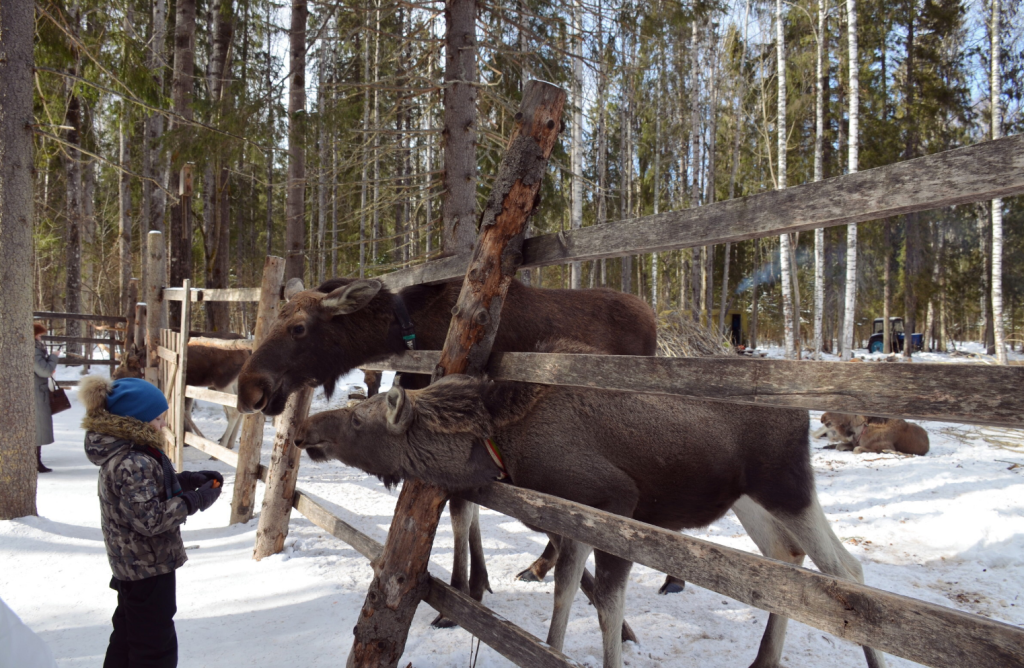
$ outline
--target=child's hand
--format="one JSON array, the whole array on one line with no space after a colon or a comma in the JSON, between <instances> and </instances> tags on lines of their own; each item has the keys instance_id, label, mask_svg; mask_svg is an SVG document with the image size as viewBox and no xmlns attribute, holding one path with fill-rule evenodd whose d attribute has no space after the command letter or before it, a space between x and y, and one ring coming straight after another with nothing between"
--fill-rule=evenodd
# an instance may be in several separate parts
<instances>
[{"instance_id":1,"label":"child's hand","mask_svg":"<svg viewBox=\"0 0 1024 668\"><path fill-rule=\"evenodd\" d=\"M182 496L188 507L188 514L191 515L198 511L204 511L212 505L220 496L222 489L220 485L215 486L216 480L209 480L194 491L185 492Z\"/></svg>"}]
</instances>

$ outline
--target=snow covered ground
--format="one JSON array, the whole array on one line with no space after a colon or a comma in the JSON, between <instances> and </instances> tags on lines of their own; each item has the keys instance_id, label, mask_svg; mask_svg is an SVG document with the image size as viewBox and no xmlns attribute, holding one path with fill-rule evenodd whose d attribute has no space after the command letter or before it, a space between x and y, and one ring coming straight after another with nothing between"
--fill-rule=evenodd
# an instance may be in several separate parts
<instances>
[{"instance_id":1,"label":"snow covered ground","mask_svg":"<svg viewBox=\"0 0 1024 668\"><path fill-rule=\"evenodd\" d=\"M823 440L811 443L819 496L837 534L863 563L868 585L1020 625L1024 618L1024 431L923 422L931 437L931 454L920 459L822 450ZM215 468L228 480L219 503L189 519L182 532L190 560L178 573L178 630L181 666L336 666L343 662L351 646L351 632L373 572L361 555L295 513L285 552L258 562L251 560L257 522L227 528L233 469L189 448L188 469ZM55 417L56 443L44 448L44 460L55 472L39 476L38 516L0 523L0 597L50 645L61 667L93 667L102 664L115 599L100 532L95 469L85 458L79 424L84 411L71 391L73 408ZM681 595L657 596L663 574L635 565L627 594L626 615L641 641L624 649L628 666L746 666L753 659L768 614L691 584ZM481 519L492 589L484 604L543 639L551 613L552 580L536 585L513 580L540 552L546 539L511 519L484 509ZM303 456L298 486L335 504L334 513L376 539L384 541L397 494L359 472L336 463L316 464ZM418 611L401 665L422 668L472 665L474 642L462 629L436 630L428 626L436 613L424 604ZM857 647L800 623L791 623L784 656L790 666L863 666L863 656ZM595 611L578 595L565 646L565 653L590 666L600 666L601 644ZM695 536L741 549L756 550L731 513ZM450 574L452 546L451 524L442 518L432 558L432 573L445 580ZM208 436L218 437L225 423L219 407L200 403L195 420ZM479 652L477 667L508 666L509 662L485 645ZM263 461L268 460L273 431L267 427ZM928 361L964 361L948 355L927 355ZM314 400L314 412L329 407L321 394ZM339 404L354 376L339 384ZM76 371L60 367L60 378L78 377ZM892 666L915 665L895 658Z\"/></svg>"}]
</instances>

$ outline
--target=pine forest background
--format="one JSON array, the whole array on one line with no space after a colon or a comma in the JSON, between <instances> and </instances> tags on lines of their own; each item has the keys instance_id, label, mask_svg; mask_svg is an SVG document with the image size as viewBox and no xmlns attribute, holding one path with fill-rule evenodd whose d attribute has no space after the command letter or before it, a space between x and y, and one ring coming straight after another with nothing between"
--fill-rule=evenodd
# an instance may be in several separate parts
<instances>
[{"instance_id":1,"label":"pine forest background","mask_svg":"<svg viewBox=\"0 0 1024 668\"><path fill-rule=\"evenodd\" d=\"M38 0L35 30L35 307L39 310L123 314L127 277L143 277L144 240L152 229L174 239L181 214L177 180L182 164L193 163L192 242L177 263L171 248L169 286L181 275L204 287L258 287L266 254L288 256L288 276L302 276L307 287L334 276L371 277L461 249L451 235L450 197L460 187L482 204L502 156L526 78L546 79L571 91L565 131L553 157L530 234L540 234L703 205L815 180L819 44L822 53L820 178L843 175L851 166L848 0L710 3L516 0L430 2L371 0ZM1004 4L994 40L991 0L858 0L856 14L860 171L992 138L992 44L999 44L996 131L1006 136L1022 131L1022 13L1018 2ZM960 206L858 225L854 346L861 347L886 305L927 334L928 346L945 349L951 341L984 338L992 346L992 204ZM791 297L799 322L794 347L811 347L815 305L815 234L802 233L786 259L778 238L533 269L524 278L545 288L607 286L640 294L668 319L674 311L716 327L720 305L750 313L746 344L783 342L783 260L796 262ZM1024 295L1024 197L1002 201L1002 322L1008 344L1020 346ZM847 228L823 231L823 348L837 353L846 302ZM476 60L446 84L445 27L467 18L476 28L462 49ZM197 310L196 328L251 332L254 308L224 306ZM445 171L445 154L461 138L478 170ZM776 17L781 10L784 41L785 104L780 118ZM471 94L452 101L470 121L445 124L444 96L461 87ZM779 128L785 131L785 183L779 183Z\"/></svg>"}]
</instances>

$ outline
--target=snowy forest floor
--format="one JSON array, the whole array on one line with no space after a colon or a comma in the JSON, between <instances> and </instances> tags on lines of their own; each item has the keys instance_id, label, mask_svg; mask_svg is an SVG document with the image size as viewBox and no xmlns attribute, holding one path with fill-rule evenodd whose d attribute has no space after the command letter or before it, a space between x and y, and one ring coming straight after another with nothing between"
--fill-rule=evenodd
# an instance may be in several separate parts
<instances>
[{"instance_id":1,"label":"snowy forest floor","mask_svg":"<svg viewBox=\"0 0 1024 668\"><path fill-rule=\"evenodd\" d=\"M864 565L867 585L1019 625L1024 619L1024 431L922 421L931 438L931 452L921 459L823 450L824 440L811 441L819 497L837 535ZM352 630L372 575L368 562L355 551L294 512L284 553L256 562L252 557L257 522L227 527L234 470L189 447L186 468L222 470L227 480L221 500L206 512L195 515L181 528L190 561L178 571L177 629L182 667L265 666L335 666L343 663L352 644ZM43 459L54 471L39 477L38 516L0 523L0 597L50 645L61 667L92 667L101 665L117 596L107 587L110 577L100 529L96 485L97 471L83 453L82 408L71 390L73 408L54 417L56 443L43 449ZM637 564L631 573L625 612L640 641L626 646L623 659L631 667L687 665L745 667L755 656L767 613L690 584L681 595L658 596L663 574ZM539 554L547 539L505 516L483 508L481 523L492 589L483 602L499 614L544 639L551 611L552 579L540 584L518 582L513 577ZM297 485L333 504L333 513L383 543L397 496L373 478L334 462L317 464L303 456ZM422 668L473 665L474 642L464 629L436 630L428 625L436 613L424 604L417 613L401 665ZM783 661L792 666L863 666L863 655L856 646L794 621L789 630ZM600 666L601 642L595 611L580 593L574 606L564 652L589 666ZM693 536L749 551L756 549L731 513ZM449 578L453 545L450 522L441 519L430 568L441 579ZM195 420L207 436L218 437L226 421L219 407L199 402ZM485 645L475 663L482 668L512 665ZM918 361L957 362L978 361L938 354L920 354ZM331 406L342 404L354 375L341 382ZM263 453L267 462L273 433L268 424ZM330 407L322 394L317 394L313 412ZM60 367L60 378L77 378L77 370ZM890 666L917 665L894 657ZM817 429L819 413L812 413L811 429Z\"/></svg>"}]
</instances>

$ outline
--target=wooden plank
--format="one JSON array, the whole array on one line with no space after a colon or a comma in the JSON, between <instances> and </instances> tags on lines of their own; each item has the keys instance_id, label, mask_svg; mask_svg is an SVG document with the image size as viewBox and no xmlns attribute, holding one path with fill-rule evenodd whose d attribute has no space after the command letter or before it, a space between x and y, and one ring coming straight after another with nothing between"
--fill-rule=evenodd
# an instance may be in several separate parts
<instances>
[{"instance_id":1,"label":"wooden plank","mask_svg":"<svg viewBox=\"0 0 1024 668\"><path fill-rule=\"evenodd\" d=\"M317 526L349 545L369 560L374 561L378 559L383 550L384 546L332 514L323 504L323 500L302 490L296 489L294 500L294 508Z\"/></svg>"},{"instance_id":2,"label":"wooden plank","mask_svg":"<svg viewBox=\"0 0 1024 668\"><path fill-rule=\"evenodd\" d=\"M256 302L260 300L261 288L228 288L224 289L204 288L192 288L190 296L190 302ZM163 297L165 301L183 301L184 291L180 288L164 288Z\"/></svg>"},{"instance_id":3,"label":"wooden plank","mask_svg":"<svg viewBox=\"0 0 1024 668\"><path fill-rule=\"evenodd\" d=\"M265 416L261 413L244 415L239 443L239 461L231 505L230 524L247 523L254 514L257 485L257 476L260 464L260 457L264 435ZM284 259L276 256L266 256L261 282L261 298L258 306L253 345L258 346L275 321L282 288L285 265Z\"/></svg>"},{"instance_id":4,"label":"wooden plank","mask_svg":"<svg viewBox=\"0 0 1024 668\"><path fill-rule=\"evenodd\" d=\"M178 362L176 370L175 389L173 396L175 407L174 415L175 421L172 426L175 432L174 451L173 461L177 472L183 471L183 467L185 408L185 399L188 350L188 342L191 320L191 302L185 301L181 303L180 326L175 347L178 351ZM187 294L192 281L186 277L183 282L183 289Z\"/></svg>"},{"instance_id":5,"label":"wooden plank","mask_svg":"<svg viewBox=\"0 0 1024 668\"><path fill-rule=\"evenodd\" d=\"M914 363L910 364L821 362L740 358L676 358L524 353L495 353L486 368L491 378L548 384L609 389L630 392L676 395L738 404L759 405L985 425L1024 428L1024 395L1018 389L1024 386L1024 368L987 365ZM441 356L438 351L415 351L362 366L369 369L430 373Z\"/></svg>"},{"instance_id":6,"label":"wooden plank","mask_svg":"<svg viewBox=\"0 0 1024 668\"><path fill-rule=\"evenodd\" d=\"M178 356L176 352L160 344L157 349L157 356L166 361L176 365L178 360Z\"/></svg>"},{"instance_id":7,"label":"wooden plank","mask_svg":"<svg viewBox=\"0 0 1024 668\"><path fill-rule=\"evenodd\" d=\"M184 432L184 443L188 445L196 448L234 467L237 467L238 456L237 452L224 447L218 443L200 436L191 432Z\"/></svg>"},{"instance_id":8,"label":"wooden plank","mask_svg":"<svg viewBox=\"0 0 1024 668\"><path fill-rule=\"evenodd\" d=\"M498 327L503 300L522 257L520 250L527 222L536 205L548 160L558 136L566 92L547 82L529 81L525 87L521 108L515 115L517 123L480 219L480 232L454 313L439 363L432 376L434 380L448 373L482 373ZM447 496L443 490L417 480L406 480L401 491L379 568L370 586L355 629L355 639L348 660L349 668L395 667L404 650L409 628L418 603L425 595L422 585L437 524Z\"/></svg>"},{"instance_id":9,"label":"wooden plank","mask_svg":"<svg viewBox=\"0 0 1024 668\"><path fill-rule=\"evenodd\" d=\"M446 617L455 621L467 631L517 665L533 668L561 668L582 666L514 624L500 616L468 596L431 576L429 590L424 600Z\"/></svg>"},{"instance_id":10,"label":"wooden plank","mask_svg":"<svg viewBox=\"0 0 1024 668\"><path fill-rule=\"evenodd\" d=\"M122 316L109 316L74 313L66 313L47 311L37 311L33 313L33 318L50 320L57 319L68 319L75 320L94 321L112 323L126 323L126 318Z\"/></svg>"},{"instance_id":11,"label":"wooden plank","mask_svg":"<svg viewBox=\"0 0 1024 668\"><path fill-rule=\"evenodd\" d=\"M720 202L710 205L534 237L523 242L523 268L740 241L777 234L877 220L899 214L936 209L957 204L982 201L1024 192L1024 135L1015 135L817 182ZM464 275L469 258L460 255L378 277L392 290L417 283L446 280Z\"/></svg>"},{"instance_id":12,"label":"wooden plank","mask_svg":"<svg viewBox=\"0 0 1024 668\"><path fill-rule=\"evenodd\" d=\"M257 560L281 552L288 533L290 514L293 504L301 451L294 445L294 439L300 426L307 416L314 388L306 387L292 394L288 399L282 412L276 420L276 430L263 503L257 529L253 558Z\"/></svg>"},{"instance_id":13,"label":"wooden plank","mask_svg":"<svg viewBox=\"0 0 1024 668\"><path fill-rule=\"evenodd\" d=\"M429 576L430 587L424 601L446 617L454 621L488 645L519 666L561 668L580 665L498 615L486 607L434 577ZM297 489L295 493L294 508L314 524L349 545L373 563L379 558L383 550L382 545L332 514L318 497Z\"/></svg>"},{"instance_id":14,"label":"wooden plank","mask_svg":"<svg viewBox=\"0 0 1024 668\"><path fill-rule=\"evenodd\" d=\"M226 350L253 350L253 340L241 339L220 339L209 337L190 337L189 341L189 345L196 345L221 349Z\"/></svg>"},{"instance_id":15,"label":"wooden plank","mask_svg":"<svg viewBox=\"0 0 1024 668\"><path fill-rule=\"evenodd\" d=\"M548 495L503 484L493 484L463 497L518 519L530 525L584 542L594 547L672 575L753 606L787 616L850 641L931 666L957 668L1024 665L1024 631L1018 627L824 575L820 573L656 527Z\"/></svg>"},{"instance_id":16,"label":"wooden plank","mask_svg":"<svg viewBox=\"0 0 1024 668\"><path fill-rule=\"evenodd\" d=\"M120 362L115 361L98 359L70 358L64 357L66 358L59 358L57 363L67 366L107 366L116 365Z\"/></svg>"},{"instance_id":17,"label":"wooden plank","mask_svg":"<svg viewBox=\"0 0 1024 668\"><path fill-rule=\"evenodd\" d=\"M116 345L123 346L125 341L118 339L92 337L75 337L59 336L43 335L40 340L47 341L89 343L109 345L112 341Z\"/></svg>"},{"instance_id":18,"label":"wooden plank","mask_svg":"<svg viewBox=\"0 0 1024 668\"><path fill-rule=\"evenodd\" d=\"M185 397L210 402L220 405L234 407L237 401L237 396L234 394L193 386L186 386Z\"/></svg>"}]
</instances>

